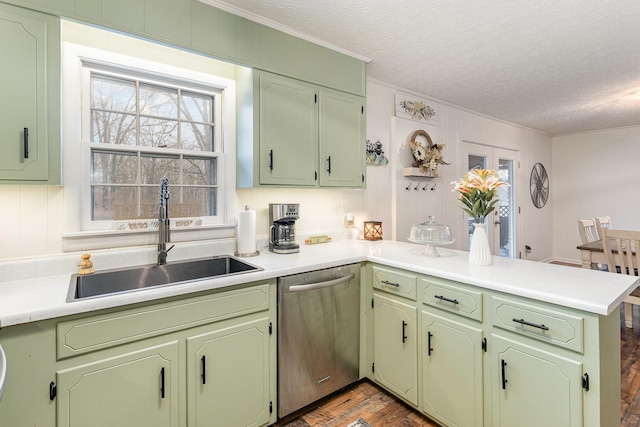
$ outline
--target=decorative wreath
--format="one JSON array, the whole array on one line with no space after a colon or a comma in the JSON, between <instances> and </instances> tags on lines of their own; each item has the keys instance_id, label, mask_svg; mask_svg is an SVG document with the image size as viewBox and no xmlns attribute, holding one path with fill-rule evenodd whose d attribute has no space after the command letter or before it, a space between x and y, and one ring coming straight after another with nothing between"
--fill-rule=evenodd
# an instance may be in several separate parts
<instances>
[{"instance_id":1,"label":"decorative wreath","mask_svg":"<svg viewBox=\"0 0 640 427\"><path fill-rule=\"evenodd\" d=\"M438 176L438 172L437 169L438 165L447 165L451 164L444 161L441 152L445 146L444 144L434 144L431 138L427 132L423 130L416 130L411 136L409 144L412 154L414 158L413 167L418 167L422 173L426 173L432 176ZM423 137L426 141L426 147L421 140L416 140L419 137Z\"/></svg>"}]
</instances>

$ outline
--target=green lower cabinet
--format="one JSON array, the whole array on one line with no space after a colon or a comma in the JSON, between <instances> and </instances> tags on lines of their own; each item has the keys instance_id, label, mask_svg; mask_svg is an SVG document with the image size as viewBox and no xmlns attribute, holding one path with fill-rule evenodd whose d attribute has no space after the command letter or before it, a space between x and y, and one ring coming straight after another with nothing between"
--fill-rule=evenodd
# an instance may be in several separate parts
<instances>
[{"instance_id":1,"label":"green lower cabinet","mask_svg":"<svg viewBox=\"0 0 640 427\"><path fill-rule=\"evenodd\" d=\"M238 324L236 318L233 326L223 327L208 333L187 338L187 346L188 425L202 427L243 427L268 425L270 418L270 361L269 352L270 332L270 322L268 316L254 320L249 320Z\"/></svg>"},{"instance_id":2,"label":"green lower cabinet","mask_svg":"<svg viewBox=\"0 0 640 427\"><path fill-rule=\"evenodd\" d=\"M423 409L426 414L448 426L455 427L483 427L483 357L484 351L482 347L483 330L466 324L422 311L422 353L421 351L423 391L422 399Z\"/></svg>"},{"instance_id":3,"label":"green lower cabinet","mask_svg":"<svg viewBox=\"0 0 640 427\"><path fill-rule=\"evenodd\" d=\"M178 402L179 391L178 382L178 364L179 346L177 340L164 344L79 366L57 372L57 427L102 427L125 426L171 427L179 425Z\"/></svg>"},{"instance_id":4,"label":"green lower cabinet","mask_svg":"<svg viewBox=\"0 0 640 427\"><path fill-rule=\"evenodd\" d=\"M493 392L493 427L528 427L551 426L576 427L583 426L583 392L581 380L583 373L582 363L547 352L521 342L492 334Z\"/></svg>"},{"instance_id":5,"label":"green lower cabinet","mask_svg":"<svg viewBox=\"0 0 640 427\"><path fill-rule=\"evenodd\" d=\"M374 307L373 311L374 323L374 380L414 405L418 405L417 348L417 309L413 306L402 302L400 298L390 298L374 292Z\"/></svg>"}]
</instances>

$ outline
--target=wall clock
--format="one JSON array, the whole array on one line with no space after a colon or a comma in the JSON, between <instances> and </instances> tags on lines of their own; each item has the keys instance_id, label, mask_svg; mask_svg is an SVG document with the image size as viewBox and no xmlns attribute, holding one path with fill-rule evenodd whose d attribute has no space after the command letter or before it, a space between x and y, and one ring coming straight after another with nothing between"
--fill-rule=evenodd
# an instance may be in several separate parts
<instances>
[{"instance_id":1,"label":"wall clock","mask_svg":"<svg viewBox=\"0 0 640 427\"><path fill-rule=\"evenodd\" d=\"M533 204L538 208L544 207L547 202L549 194L549 179L545 167L540 163L536 163L532 169L530 177L530 193Z\"/></svg>"}]
</instances>

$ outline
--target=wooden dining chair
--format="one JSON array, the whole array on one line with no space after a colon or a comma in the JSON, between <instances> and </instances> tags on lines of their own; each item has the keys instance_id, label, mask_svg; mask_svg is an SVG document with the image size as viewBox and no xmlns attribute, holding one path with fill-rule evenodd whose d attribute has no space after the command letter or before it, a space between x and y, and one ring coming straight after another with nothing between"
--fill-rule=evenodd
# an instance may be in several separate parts
<instances>
[{"instance_id":1,"label":"wooden dining chair","mask_svg":"<svg viewBox=\"0 0 640 427\"><path fill-rule=\"evenodd\" d=\"M594 241L599 240L599 236L596 224L594 219L584 219L582 220L578 220L578 227L580 236L583 244L589 243Z\"/></svg>"},{"instance_id":2,"label":"wooden dining chair","mask_svg":"<svg viewBox=\"0 0 640 427\"><path fill-rule=\"evenodd\" d=\"M602 236L602 229L607 228L607 229L611 229L612 227L611 220L609 216L605 216L603 217L597 217L593 218L593 220L595 224L598 235L598 236Z\"/></svg>"},{"instance_id":3,"label":"wooden dining chair","mask_svg":"<svg viewBox=\"0 0 640 427\"><path fill-rule=\"evenodd\" d=\"M640 254L640 231L618 230L603 228L602 240L604 253L607 260L608 268L609 272L629 275L638 276L638 270ZM625 308L625 324L627 328L632 328L632 305L640 305L640 287L638 287L624 300Z\"/></svg>"}]
</instances>

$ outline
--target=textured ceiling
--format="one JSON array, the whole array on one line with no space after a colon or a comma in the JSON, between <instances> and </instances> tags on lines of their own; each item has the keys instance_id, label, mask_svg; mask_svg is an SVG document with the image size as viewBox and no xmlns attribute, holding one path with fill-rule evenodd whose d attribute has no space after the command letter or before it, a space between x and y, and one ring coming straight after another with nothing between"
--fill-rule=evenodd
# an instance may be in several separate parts
<instances>
[{"instance_id":1,"label":"textured ceiling","mask_svg":"<svg viewBox=\"0 0 640 427\"><path fill-rule=\"evenodd\" d=\"M218 0L230 5L372 59L366 66L367 76L481 113L548 133L552 135L640 124L640 0L373 0Z\"/></svg>"}]
</instances>

